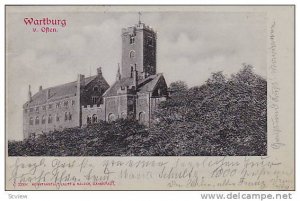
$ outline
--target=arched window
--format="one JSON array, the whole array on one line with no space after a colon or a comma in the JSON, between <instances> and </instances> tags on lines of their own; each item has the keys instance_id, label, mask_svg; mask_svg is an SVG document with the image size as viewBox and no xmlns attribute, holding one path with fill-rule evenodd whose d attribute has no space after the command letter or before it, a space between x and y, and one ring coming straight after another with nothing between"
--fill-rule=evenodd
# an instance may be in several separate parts
<instances>
[{"instance_id":1,"label":"arched window","mask_svg":"<svg viewBox=\"0 0 300 201\"><path fill-rule=\"evenodd\" d=\"M38 125L39 123L39 119L38 115L35 119L35 124Z\"/></svg>"},{"instance_id":2,"label":"arched window","mask_svg":"<svg viewBox=\"0 0 300 201\"><path fill-rule=\"evenodd\" d=\"M121 118L126 119L126 113L124 112L121 113Z\"/></svg>"},{"instance_id":3,"label":"arched window","mask_svg":"<svg viewBox=\"0 0 300 201\"><path fill-rule=\"evenodd\" d=\"M97 115L95 114L93 114L92 119L92 123L97 123Z\"/></svg>"},{"instance_id":4,"label":"arched window","mask_svg":"<svg viewBox=\"0 0 300 201\"><path fill-rule=\"evenodd\" d=\"M30 117L29 124L32 125L33 125L33 117Z\"/></svg>"},{"instance_id":5,"label":"arched window","mask_svg":"<svg viewBox=\"0 0 300 201\"><path fill-rule=\"evenodd\" d=\"M68 119L68 114L69 113L65 112L65 121L69 120Z\"/></svg>"},{"instance_id":6,"label":"arched window","mask_svg":"<svg viewBox=\"0 0 300 201\"><path fill-rule=\"evenodd\" d=\"M50 113L48 117L48 122L49 124L52 123L52 117Z\"/></svg>"},{"instance_id":7,"label":"arched window","mask_svg":"<svg viewBox=\"0 0 300 201\"><path fill-rule=\"evenodd\" d=\"M87 123L88 125L91 124L91 117L87 116Z\"/></svg>"},{"instance_id":8,"label":"arched window","mask_svg":"<svg viewBox=\"0 0 300 201\"><path fill-rule=\"evenodd\" d=\"M60 120L58 113L56 116L56 121L59 122Z\"/></svg>"},{"instance_id":9,"label":"arched window","mask_svg":"<svg viewBox=\"0 0 300 201\"><path fill-rule=\"evenodd\" d=\"M45 124L46 120L46 118L44 114L42 117L42 124Z\"/></svg>"},{"instance_id":10,"label":"arched window","mask_svg":"<svg viewBox=\"0 0 300 201\"><path fill-rule=\"evenodd\" d=\"M140 123L144 123L145 121L145 113L144 112L140 112L139 115L139 121Z\"/></svg>"},{"instance_id":11,"label":"arched window","mask_svg":"<svg viewBox=\"0 0 300 201\"><path fill-rule=\"evenodd\" d=\"M130 59L131 58L134 58L135 56L135 51L133 50L131 50L129 54Z\"/></svg>"},{"instance_id":12,"label":"arched window","mask_svg":"<svg viewBox=\"0 0 300 201\"><path fill-rule=\"evenodd\" d=\"M72 120L72 115L69 111L69 120Z\"/></svg>"},{"instance_id":13,"label":"arched window","mask_svg":"<svg viewBox=\"0 0 300 201\"><path fill-rule=\"evenodd\" d=\"M108 122L116 121L115 120L115 115L111 113L108 115Z\"/></svg>"},{"instance_id":14,"label":"arched window","mask_svg":"<svg viewBox=\"0 0 300 201\"><path fill-rule=\"evenodd\" d=\"M98 91L98 87L96 85L93 89L93 91L97 92Z\"/></svg>"}]
</instances>

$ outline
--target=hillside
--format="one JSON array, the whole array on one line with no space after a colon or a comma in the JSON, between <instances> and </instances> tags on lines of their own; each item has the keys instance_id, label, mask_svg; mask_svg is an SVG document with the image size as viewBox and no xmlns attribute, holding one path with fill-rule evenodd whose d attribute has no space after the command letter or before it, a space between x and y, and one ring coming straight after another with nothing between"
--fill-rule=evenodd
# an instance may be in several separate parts
<instances>
[{"instance_id":1,"label":"hillside","mask_svg":"<svg viewBox=\"0 0 300 201\"><path fill-rule=\"evenodd\" d=\"M251 66L245 66L240 72L227 79L221 72L213 73L205 84L188 89L185 83L180 81L171 84L170 88L172 92L171 98L161 104L155 114L150 128L140 125L136 121L124 120L118 120L112 123L102 122L83 128L73 128L42 135L37 138L17 142L13 141L8 142L8 152L10 156L189 156L232 155L267 155L267 83L265 79L253 73Z\"/></svg>"}]
</instances>

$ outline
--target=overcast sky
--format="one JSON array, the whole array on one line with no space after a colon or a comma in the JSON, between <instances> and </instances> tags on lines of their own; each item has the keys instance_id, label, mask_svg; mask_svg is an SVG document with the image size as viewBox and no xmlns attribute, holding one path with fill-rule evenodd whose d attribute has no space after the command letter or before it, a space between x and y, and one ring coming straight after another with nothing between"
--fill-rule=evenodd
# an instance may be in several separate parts
<instances>
[{"instance_id":1,"label":"overcast sky","mask_svg":"<svg viewBox=\"0 0 300 201\"><path fill-rule=\"evenodd\" d=\"M9 114L7 118L7 127L8 139L22 139L22 106L27 100L28 87L30 83L33 94L37 92L40 84L45 88L68 82L75 81L79 73L87 76L96 74L96 68L101 66L105 78L111 85L115 80L117 69L117 64L121 62L121 29L137 23L138 19L137 12L116 12L106 8L105 12L91 12L84 9L72 10L72 12L61 12L58 7L45 11L43 7L30 13L30 7L23 7L17 11L13 9L7 9L6 42L7 103ZM167 83L179 80L185 81L190 87L202 84L207 80L211 73L220 70L229 75L238 71L244 62L253 65L257 74L266 77L266 19L264 13L226 12L177 12L173 11L165 12L150 12L142 10L142 22L152 27L158 32L157 53L157 72L164 74ZM26 26L23 20L27 17L41 19L45 17L52 19L64 19L68 21L66 27L57 27L58 33L35 33L31 30L36 26Z\"/></svg>"}]
</instances>

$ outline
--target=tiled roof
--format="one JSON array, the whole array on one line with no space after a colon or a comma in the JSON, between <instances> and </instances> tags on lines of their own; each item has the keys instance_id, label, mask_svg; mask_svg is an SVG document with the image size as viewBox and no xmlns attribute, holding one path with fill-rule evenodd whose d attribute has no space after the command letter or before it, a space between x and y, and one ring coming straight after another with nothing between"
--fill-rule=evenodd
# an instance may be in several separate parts
<instances>
[{"instance_id":1,"label":"tiled roof","mask_svg":"<svg viewBox=\"0 0 300 201\"><path fill-rule=\"evenodd\" d=\"M160 78L163 78L163 75L161 74L158 74L150 76L144 80L143 79L141 83L139 83L138 88L138 92L152 92L155 88L155 87L158 82Z\"/></svg>"},{"instance_id":2,"label":"tiled roof","mask_svg":"<svg viewBox=\"0 0 300 201\"><path fill-rule=\"evenodd\" d=\"M77 90L77 81L73 81L75 82L72 82L60 85L57 86L44 89L43 90L38 92L32 96L32 101L28 102L28 101L23 105L27 106L33 106L43 104L49 101L57 99L61 97L64 97L69 95L74 96ZM97 75L93 76L87 77L85 79L85 86L87 85L97 77ZM48 101L47 98L47 91L50 90L50 95Z\"/></svg>"},{"instance_id":3,"label":"tiled roof","mask_svg":"<svg viewBox=\"0 0 300 201\"><path fill-rule=\"evenodd\" d=\"M162 76L163 78L163 75L161 74L155 74L157 75L152 75L144 79L138 81L137 92L145 93L146 92L150 92L154 90L157 83ZM120 80L115 82L103 95L105 97L114 96L118 95L118 89L121 87L125 87L132 86L133 84L133 78L123 78Z\"/></svg>"}]
</instances>

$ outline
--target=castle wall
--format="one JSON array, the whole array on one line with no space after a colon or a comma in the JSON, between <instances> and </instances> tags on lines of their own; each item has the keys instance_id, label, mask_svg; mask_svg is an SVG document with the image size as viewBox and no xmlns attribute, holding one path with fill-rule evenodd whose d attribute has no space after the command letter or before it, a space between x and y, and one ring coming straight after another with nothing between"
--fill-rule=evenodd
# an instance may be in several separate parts
<instances>
[{"instance_id":1,"label":"castle wall","mask_svg":"<svg viewBox=\"0 0 300 201\"><path fill-rule=\"evenodd\" d=\"M143 79L149 75L156 75L156 33L149 27L140 22L137 26L131 27L122 30L122 60L121 77L124 78L134 77L134 87L130 86L123 86L116 92L117 96L103 97L103 93L110 87L102 75L101 67L97 69L97 76L89 79L85 79L84 75L78 75L76 86L76 91L67 96L61 96L64 92L58 95L57 99L53 100L54 96L49 100L47 95L47 104L39 104L39 102L30 102L35 106L24 106L23 117L23 127L24 139L33 133L40 134L38 133L46 132L85 125L97 122L101 120L108 121L113 121L119 118L137 119L141 124L150 125L150 121L153 111L163 99L161 97L167 96L167 86L164 78L161 78L155 86L155 89L151 88L151 92L144 92L138 90L137 80ZM31 91L28 97L31 99ZM137 72L135 71L135 63Z\"/></svg>"},{"instance_id":2,"label":"castle wall","mask_svg":"<svg viewBox=\"0 0 300 201\"><path fill-rule=\"evenodd\" d=\"M128 100L132 99L132 98L129 94L129 97L126 93L125 95L114 96L110 97L106 97L104 98L105 110L105 116L106 114L105 120L108 121L115 120L119 118L126 118L128 114Z\"/></svg>"},{"instance_id":3,"label":"castle wall","mask_svg":"<svg viewBox=\"0 0 300 201\"><path fill-rule=\"evenodd\" d=\"M141 93L143 94L138 94L138 97L136 101L136 119L142 124L149 125L150 117L150 93Z\"/></svg>"},{"instance_id":4,"label":"castle wall","mask_svg":"<svg viewBox=\"0 0 300 201\"><path fill-rule=\"evenodd\" d=\"M79 126L80 119L80 114L78 98L77 96L67 96L65 97L61 97L58 99L52 100L46 103L41 105L31 106L27 108L24 108L23 113L23 128L24 138L29 137L31 133L40 134L46 132Z\"/></svg>"},{"instance_id":5,"label":"castle wall","mask_svg":"<svg viewBox=\"0 0 300 201\"><path fill-rule=\"evenodd\" d=\"M82 125L85 126L89 124L97 123L98 122L102 120L103 121L105 121L105 110L104 105L98 105L100 106L94 105L91 106L89 105L85 106L82 106Z\"/></svg>"}]
</instances>

